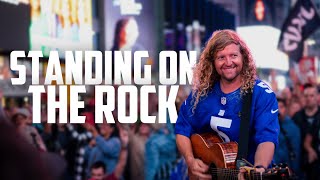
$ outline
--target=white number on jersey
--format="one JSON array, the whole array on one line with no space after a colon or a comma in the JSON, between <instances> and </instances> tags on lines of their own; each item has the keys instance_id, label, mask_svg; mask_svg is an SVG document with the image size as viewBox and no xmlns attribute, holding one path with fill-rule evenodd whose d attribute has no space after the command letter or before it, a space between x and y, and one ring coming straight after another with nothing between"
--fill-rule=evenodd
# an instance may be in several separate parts
<instances>
[{"instance_id":1,"label":"white number on jersey","mask_svg":"<svg viewBox=\"0 0 320 180\"><path fill-rule=\"evenodd\" d=\"M259 86L266 89L265 92L270 93L272 93L273 92L271 88L266 84L263 82L258 83L260 84L256 84Z\"/></svg>"},{"instance_id":2,"label":"white number on jersey","mask_svg":"<svg viewBox=\"0 0 320 180\"><path fill-rule=\"evenodd\" d=\"M219 131L217 127L229 128L231 127L232 119L221 118L219 117L211 116L210 124L211 128L215 131L223 138L224 138L225 142L230 142L230 139L226 134L221 131Z\"/></svg>"}]
</instances>

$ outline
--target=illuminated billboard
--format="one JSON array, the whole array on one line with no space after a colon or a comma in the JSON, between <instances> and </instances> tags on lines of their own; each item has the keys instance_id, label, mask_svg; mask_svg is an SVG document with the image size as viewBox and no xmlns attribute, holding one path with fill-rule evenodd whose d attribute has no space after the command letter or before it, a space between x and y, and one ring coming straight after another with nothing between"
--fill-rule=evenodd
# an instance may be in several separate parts
<instances>
[{"instance_id":1,"label":"illuminated billboard","mask_svg":"<svg viewBox=\"0 0 320 180\"><path fill-rule=\"evenodd\" d=\"M31 19L29 32L30 36L30 50L41 50L46 58L51 50L55 50L59 51L59 56L64 57L65 50L93 50L93 38L94 32L92 29L92 0L30 0L30 11Z\"/></svg>"},{"instance_id":2,"label":"illuminated billboard","mask_svg":"<svg viewBox=\"0 0 320 180\"><path fill-rule=\"evenodd\" d=\"M149 52L150 59L144 60L143 64L151 64L156 62L154 60L156 56L158 36L157 27L156 15L155 2L154 0L105 0L105 44L107 50L134 51L144 50Z\"/></svg>"},{"instance_id":3,"label":"illuminated billboard","mask_svg":"<svg viewBox=\"0 0 320 180\"><path fill-rule=\"evenodd\" d=\"M277 49L277 44L280 34L280 30L269 26L244 26L242 27L238 27L236 30L244 40L245 40L251 51L256 64L258 68L268 68L281 70L288 71L289 67L289 60L287 55Z\"/></svg>"}]
</instances>

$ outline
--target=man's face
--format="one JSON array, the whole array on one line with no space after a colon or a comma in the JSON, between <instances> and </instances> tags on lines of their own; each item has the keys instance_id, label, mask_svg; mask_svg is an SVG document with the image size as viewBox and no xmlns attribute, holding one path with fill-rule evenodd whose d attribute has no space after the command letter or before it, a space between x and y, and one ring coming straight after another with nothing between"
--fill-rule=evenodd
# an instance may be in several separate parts
<instances>
[{"instance_id":1,"label":"man's face","mask_svg":"<svg viewBox=\"0 0 320 180\"><path fill-rule=\"evenodd\" d=\"M104 168L93 168L91 171L91 178L97 180L103 180L103 179L105 175L103 169Z\"/></svg>"},{"instance_id":2,"label":"man's face","mask_svg":"<svg viewBox=\"0 0 320 180\"><path fill-rule=\"evenodd\" d=\"M103 123L99 125L100 130L100 134L103 136L107 135L108 134L113 134L111 133L115 130L114 129L110 124L106 123Z\"/></svg>"},{"instance_id":3,"label":"man's face","mask_svg":"<svg viewBox=\"0 0 320 180\"><path fill-rule=\"evenodd\" d=\"M16 119L17 119L16 122L17 127L18 126L22 125L26 125L27 123L27 117L23 115L19 114Z\"/></svg>"},{"instance_id":4,"label":"man's face","mask_svg":"<svg viewBox=\"0 0 320 180\"><path fill-rule=\"evenodd\" d=\"M310 88L306 88L304 91L305 103L306 108L313 108L317 106L317 89L314 87L308 87Z\"/></svg>"},{"instance_id":5,"label":"man's face","mask_svg":"<svg viewBox=\"0 0 320 180\"><path fill-rule=\"evenodd\" d=\"M218 52L214 61L214 65L218 74L221 76L221 80L224 81L233 82L239 80L240 80L240 73L242 69L243 65L242 55L241 55L239 46L235 44L232 43L224 48L223 50Z\"/></svg>"},{"instance_id":6,"label":"man's face","mask_svg":"<svg viewBox=\"0 0 320 180\"><path fill-rule=\"evenodd\" d=\"M288 115L291 117L293 117L295 113L299 111L301 109L301 105L299 103L295 102L294 102L290 104L288 111Z\"/></svg>"}]
</instances>

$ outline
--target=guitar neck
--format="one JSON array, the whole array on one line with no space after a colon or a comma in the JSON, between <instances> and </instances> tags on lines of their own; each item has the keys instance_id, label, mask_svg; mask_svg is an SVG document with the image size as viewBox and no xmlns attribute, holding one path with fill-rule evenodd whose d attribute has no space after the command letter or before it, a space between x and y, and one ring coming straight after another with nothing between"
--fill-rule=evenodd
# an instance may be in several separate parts
<instances>
[{"instance_id":1,"label":"guitar neck","mask_svg":"<svg viewBox=\"0 0 320 180\"><path fill-rule=\"evenodd\" d=\"M212 176L212 179L225 180L229 179L231 180L235 179L236 180L238 179L239 170L235 169L221 168L210 168L210 172ZM245 179L254 180L276 180L285 179L287 178L283 178L276 173L263 173L255 172L251 171L250 173L245 173L244 175Z\"/></svg>"}]
</instances>

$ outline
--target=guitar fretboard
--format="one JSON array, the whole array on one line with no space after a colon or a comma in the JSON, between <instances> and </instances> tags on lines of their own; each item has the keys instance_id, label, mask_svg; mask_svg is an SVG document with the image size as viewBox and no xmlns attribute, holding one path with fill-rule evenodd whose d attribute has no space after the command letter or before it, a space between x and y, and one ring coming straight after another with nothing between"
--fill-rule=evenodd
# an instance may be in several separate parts
<instances>
[{"instance_id":1,"label":"guitar fretboard","mask_svg":"<svg viewBox=\"0 0 320 180\"><path fill-rule=\"evenodd\" d=\"M217 168L210 166L210 172L212 176L212 179L219 180L237 180L238 178L239 170L235 169L221 168ZM280 180L287 179L287 178L279 176L279 173L277 172L272 172L262 173L251 171L249 175L249 173L245 173L244 178L250 180Z\"/></svg>"}]
</instances>

